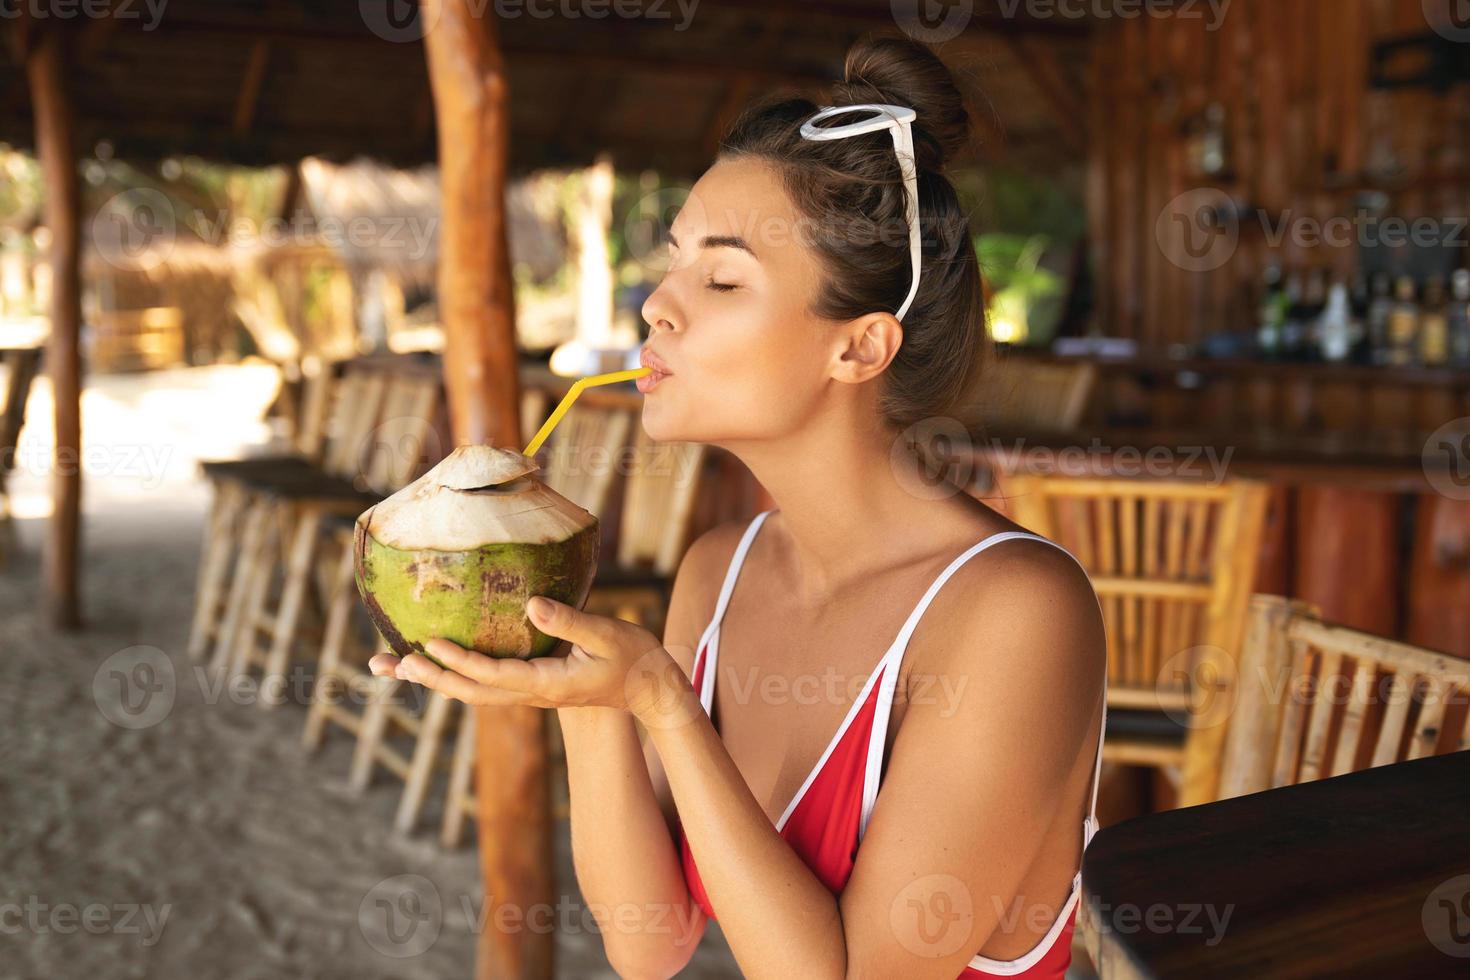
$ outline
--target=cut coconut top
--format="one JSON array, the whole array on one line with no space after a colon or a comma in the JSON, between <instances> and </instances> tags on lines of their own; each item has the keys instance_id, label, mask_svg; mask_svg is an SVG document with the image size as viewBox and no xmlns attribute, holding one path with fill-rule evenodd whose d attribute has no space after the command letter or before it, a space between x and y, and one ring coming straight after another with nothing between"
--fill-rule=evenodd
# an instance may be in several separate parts
<instances>
[{"instance_id":1,"label":"cut coconut top","mask_svg":"<svg viewBox=\"0 0 1470 980\"><path fill-rule=\"evenodd\" d=\"M531 458L512 450L480 445L458 447L424 475L358 516L358 521L381 544L404 550L462 551L494 543L551 543L563 541L596 521L594 515L529 475L541 467Z\"/></svg>"}]
</instances>

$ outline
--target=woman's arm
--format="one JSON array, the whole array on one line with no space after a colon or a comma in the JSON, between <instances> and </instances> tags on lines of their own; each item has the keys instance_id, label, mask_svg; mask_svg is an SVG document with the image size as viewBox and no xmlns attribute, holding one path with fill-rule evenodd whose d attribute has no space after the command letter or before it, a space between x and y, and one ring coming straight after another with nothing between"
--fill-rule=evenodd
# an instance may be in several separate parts
<instances>
[{"instance_id":1,"label":"woman's arm","mask_svg":"<svg viewBox=\"0 0 1470 980\"><path fill-rule=\"evenodd\" d=\"M996 930L1031 922L1054 897L1016 895L1053 819L1073 819L1058 811L1098 711L1105 658L1101 619L1090 584L1070 557L1040 544L998 550L990 561L961 569L929 610L908 652L913 667L942 681L911 700L894 745L884 786L851 877L839 900L833 897L779 837L702 714L687 723L659 725L655 713L648 727L664 766L706 891L744 975L755 978L893 976L953 979Z\"/></svg>"},{"instance_id":2,"label":"woman's arm","mask_svg":"<svg viewBox=\"0 0 1470 980\"><path fill-rule=\"evenodd\" d=\"M578 707L557 710L566 748L571 808L570 820L574 865L583 897L598 920L607 957L623 977L669 977L686 966L706 927L706 917L689 896L672 830L673 802L662 767L650 743L642 743L630 712L618 708ZM689 547L675 576L664 630L664 646L686 677L692 673L695 650L710 604L704 601L722 563L733 550L744 525L731 525L709 531Z\"/></svg>"}]
</instances>

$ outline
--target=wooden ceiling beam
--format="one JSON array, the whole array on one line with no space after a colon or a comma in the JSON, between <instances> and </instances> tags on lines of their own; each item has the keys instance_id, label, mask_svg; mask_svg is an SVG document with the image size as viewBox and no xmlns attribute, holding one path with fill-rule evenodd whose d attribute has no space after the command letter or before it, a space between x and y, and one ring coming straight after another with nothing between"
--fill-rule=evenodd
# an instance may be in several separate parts
<instances>
[{"instance_id":1,"label":"wooden ceiling beam","mask_svg":"<svg viewBox=\"0 0 1470 980\"><path fill-rule=\"evenodd\" d=\"M971 12L966 23L960 29L961 36L990 35L1025 36L1057 38L1088 38L1094 29L1088 18L1007 16L1001 7L986 3L984 10ZM899 30L889 2L861 6L840 0L721 0L721 9L745 8L754 11L786 12L795 9L804 14L814 14L868 27L887 26Z\"/></svg>"},{"instance_id":2,"label":"wooden ceiling beam","mask_svg":"<svg viewBox=\"0 0 1470 980\"><path fill-rule=\"evenodd\" d=\"M234 136L243 138L248 134L253 125L269 59L270 41L258 38L252 45L242 77L233 120Z\"/></svg>"}]
</instances>

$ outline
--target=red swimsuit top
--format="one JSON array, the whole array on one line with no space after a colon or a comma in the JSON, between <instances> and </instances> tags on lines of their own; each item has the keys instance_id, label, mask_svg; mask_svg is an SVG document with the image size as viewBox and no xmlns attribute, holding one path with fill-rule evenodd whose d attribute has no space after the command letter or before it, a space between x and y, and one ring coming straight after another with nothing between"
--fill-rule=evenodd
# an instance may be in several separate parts
<instances>
[{"instance_id":1,"label":"red swimsuit top","mask_svg":"<svg viewBox=\"0 0 1470 980\"><path fill-rule=\"evenodd\" d=\"M857 849L869 823L881 782L883 754L894 692L904 651L917 623L938 590L960 565L977 553L1011 538L1030 538L1065 548L1029 532L1000 532L984 538L953 560L923 595L890 648L880 660L820 758L775 825L780 835L834 894L842 892L855 862ZM1081 888L1081 871L1079 867L1061 912L1037 945L1018 959L1000 961L976 954L959 977L1018 977L1061 980L1071 960L1071 945ZM759 513L748 527L730 563L713 618L702 637L691 677L706 713L711 713L719 652L719 628L744 559L758 529L772 510ZM683 870L692 897L707 916L716 917L700 880L693 856L680 826L678 834ZM1083 823L1083 851L1098 828L1095 813L1102 743L1100 732L1088 814ZM1104 696L1103 729L1106 725L1106 700Z\"/></svg>"}]
</instances>

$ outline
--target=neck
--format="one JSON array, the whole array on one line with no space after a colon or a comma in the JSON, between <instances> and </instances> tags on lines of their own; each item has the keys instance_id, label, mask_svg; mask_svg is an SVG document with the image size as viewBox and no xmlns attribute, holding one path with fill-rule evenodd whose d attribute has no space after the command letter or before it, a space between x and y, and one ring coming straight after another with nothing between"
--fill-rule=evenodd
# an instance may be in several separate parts
<instances>
[{"instance_id":1,"label":"neck","mask_svg":"<svg viewBox=\"0 0 1470 980\"><path fill-rule=\"evenodd\" d=\"M720 444L743 461L775 501L789 544L789 554L780 557L799 600L820 601L872 572L929 557L942 543L946 527L942 519L965 507L970 498L961 488L940 486L937 478L928 475L900 434L884 427L874 412L855 413L873 420L872 425L855 424L852 413L833 413L778 439L755 442L724 442ZM895 523L927 508L936 520L916 521L901 545L890 538Z\"/></svg>"}]
</instances>

